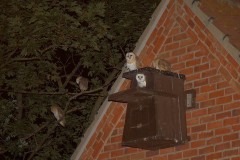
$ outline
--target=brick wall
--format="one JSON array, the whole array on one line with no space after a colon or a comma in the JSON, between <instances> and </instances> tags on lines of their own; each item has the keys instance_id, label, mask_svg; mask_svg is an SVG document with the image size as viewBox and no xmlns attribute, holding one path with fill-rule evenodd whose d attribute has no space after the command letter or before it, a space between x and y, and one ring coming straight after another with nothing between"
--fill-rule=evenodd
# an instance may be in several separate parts
<instances>
[{"instance_id":1,"label":"brick wall","mask_svg":"<svg viewBox=\"0 0 240 160\"><path fill-rule=\"evenodd\" d=\"M149 66L155 57L161 57L170 61L174 72L181 73L186 75L185 89L195 89L197 92L197 108L188 110L186 114L188 135L191 137L191 141L186 144L175 147L153 151L149 151L135 148L122 147L121 144L126 108L126 104L116 103L112 103L107 112L104 116L82 155L80 160L162 160L172 160L176 159L187 160L208 160L212 159L225 160L240 160L240 66L226 51L205 27L202 23L191 11L182 0L171 0L143 50L139 56L145 66ZM120 89L126 89L129 85L129 81L126 80Z\"/></svg>"}]
</instances>

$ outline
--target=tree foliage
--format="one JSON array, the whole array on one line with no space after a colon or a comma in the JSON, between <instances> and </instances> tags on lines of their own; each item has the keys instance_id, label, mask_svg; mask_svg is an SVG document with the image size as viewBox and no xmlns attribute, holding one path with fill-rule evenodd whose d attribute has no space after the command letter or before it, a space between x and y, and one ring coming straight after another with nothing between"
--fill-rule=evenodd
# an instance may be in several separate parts
<instances>
[{"instance_id":1,"label":"tree foliage","mask_svg":"<svg viewBox=\"0 0 240 160\"><path fill-rule=\"evenodd\" d=\"M110 1L104 0L100 1L68 0L2 0L0 4L0 108L0 159L53 159L68 159L73 152L85 130L94 117L97 110L106 96L108 89L114 81L124 63L124 53L134 49L134 45L149 21L150 16L159 0L144 0L140 2L136 0L126 1L128 2L114 0ZM58 124L50 110L51 105L59 103L66 115L65 117L67 122L65 129ZM88 78L90 82L89 90L81 92L76 84L75 80L78 75L82 75Z\"/></svg>"}]
</instances>

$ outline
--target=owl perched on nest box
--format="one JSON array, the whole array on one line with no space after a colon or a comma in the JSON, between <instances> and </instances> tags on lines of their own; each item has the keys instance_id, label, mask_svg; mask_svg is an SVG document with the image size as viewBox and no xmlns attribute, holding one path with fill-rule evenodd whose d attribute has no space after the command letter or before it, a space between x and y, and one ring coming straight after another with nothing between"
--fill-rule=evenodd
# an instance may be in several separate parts
<instances>
[{"instance_id":1,"label":"owl perched on nest box","mask_svg":"<svg viewBox=\"0 0 240 160\"><path fill-rule=\"evenodd\" d=\"M136 79L139 87L144 88L142 87L146 87L146 78L144 74L136 74Z\"/></svg>"},{"instance_id":2,"label":"owl perched on nest box","mask_svg":"<svg viewBox=\"0 0 240 160\"><path fill-rule=\"evenodd\" d=\"M152 65L153 68L165 71L171 71L171 64L167 61L163 59L159 58L157 58L153 60Z\"/></svg>"},{"instance_id":3,"label":"owl perched on nest box","mask_svg":"<svg viewBox=\"0 0 240 160\"><path fill-rule=\"evenodd\" d=\"M79 75L76 79L76 83L78 84L81 91L86 91L88 88L88 79L84 77L80 76Z\"/></svg>"},{"instance_id":4,"label":"owl perched on nest box","mask_svg":"<svg viewBox=\"0 0 240 160\"><path fill-rule=\"evenodd\" d=\"M51 111L54 115L57 120L57 121L61 119L63 119L59 122L64 128L66 123L64 116L64 113L60 106L57 104L55 104L51 106Z\"/></svg>"},{"instance_id":5,"label":"owl perched on nest box","mask_svg":"<svg viewBox=\"0 0 240 160\"><path fill-rule=\"evenodd\" d=\"M136 55L132 52L128 52L126 55L127 67L129 71L130 69L130 71L138 69L140 66L140 64Z\"/></svg>"}]
</instances>

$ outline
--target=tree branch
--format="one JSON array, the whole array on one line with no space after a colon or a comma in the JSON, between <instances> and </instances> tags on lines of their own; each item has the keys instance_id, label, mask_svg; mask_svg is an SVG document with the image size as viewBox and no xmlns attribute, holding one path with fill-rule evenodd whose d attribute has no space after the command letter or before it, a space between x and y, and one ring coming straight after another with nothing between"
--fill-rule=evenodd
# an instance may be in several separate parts
<instances>
[{"instance_id":1,"label":"tree branch","mask_svg":"<svg viewBox=\"0 0 240 160\"><path fill-rule=\"evenodd\" d=\"M96 115L99 108L104 100L105 100L106 96L104 97L102 97L102 96L98 98L95 103L92 109L91 113L89 117L89 121L90 123L94 120L95 116ZM118 74L121 71L117 70L114 70L108 77L106 80L104 85L111 83L114 78L115 80L115 78ZM106 94L106 93L108 90L108 88L106 87L99 93L102 95ZM118 68L119 68L123 66L125 62L126 61L124 61L120 63L115 67Z\"/></svg>"},{"instance_id":2,"label":"tree branch","mask_svg":"<svg viewBox=\"0 0 240 160\"><path fill-rule=\"evenodd\" d=\"M45 139L44 137L41 142L37 145L33 152L32 152L28 158L28 160L31 160L35 155L38 151L42 149L42 147L47 139L48 139L51 134L55 129L57 126L57 124L56 124L50 129L48 129L48 132L46 136L45 135Z\"/></svg>"}]
</instances>

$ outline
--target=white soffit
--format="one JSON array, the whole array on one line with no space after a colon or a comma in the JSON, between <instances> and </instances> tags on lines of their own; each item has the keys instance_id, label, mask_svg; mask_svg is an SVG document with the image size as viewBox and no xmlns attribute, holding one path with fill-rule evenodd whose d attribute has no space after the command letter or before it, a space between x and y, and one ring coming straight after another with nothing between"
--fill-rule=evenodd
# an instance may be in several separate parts
<instances>
[{"instance_id":1,"label":"white soffit","mask_svg":"<svg viewBox=\"0 0 240 160\"><path fill-rule=\"evenodd\" d=\"M96 115L94 120L87 130L86 131L83 138L82 138L80 143L77 147L70 159L73 160L79 160L79 159L84 151L90 139L95 132L96 129L102 118L105 114L107 110L111 103L110 101L109 103L107 97L106 99L101 106L99 110L97 115ZM158 5L153 14L148 25L139 39L134 50L135 55L139 55L143 49L145 45L151 34L155 28L157 24L163 13L167 7L167 6L170 1L171 0L162 0L160 4ZM117 92L121 86L123 84L124 80L122 77L122 73L126 72L126 67L124 66L121 73L113 85L110 91L109 90L109 94Z\"/></svg>"}]
</instances>

